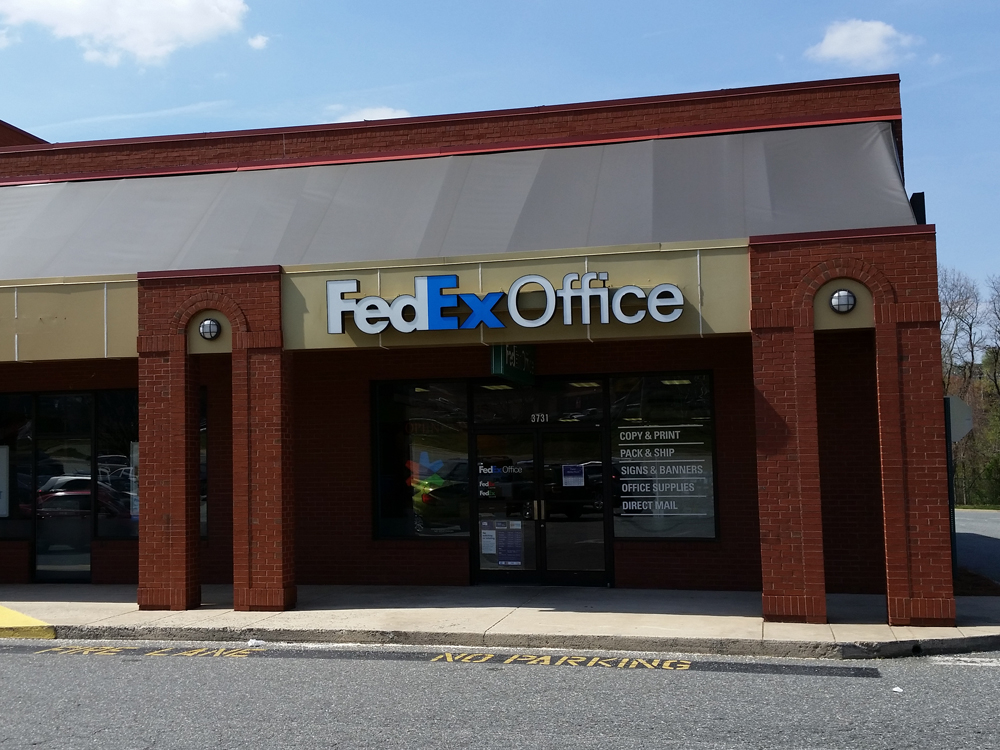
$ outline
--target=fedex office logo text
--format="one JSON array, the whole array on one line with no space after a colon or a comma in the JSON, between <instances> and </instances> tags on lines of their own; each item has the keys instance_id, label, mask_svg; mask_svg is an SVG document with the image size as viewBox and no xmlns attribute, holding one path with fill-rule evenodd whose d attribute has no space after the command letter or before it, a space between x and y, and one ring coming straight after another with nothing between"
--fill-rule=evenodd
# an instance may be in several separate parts
<instances>
[{"instance_id":1,"label":"fedex office logo text","mask_svg":"<svg viewBox=\"0 0 1000 750\"><path fill-rule=\"evenodd\" d=\"M327 282L328 333L344 334L344 317L350 315L359 331L368 334L379 334L389 326L401 332L473 329L481 325L490 328L505 328L506 324L497 317L498 304L506 297L506 311L514 325L526 328L540 327L551 321L560 306L563 325L573 325L575 312L579 312L579 322L586 325L593 323L608 324L611 318L628 325L639 323L648 316L658 322L669 323L678 319L683 312L684 298L677 285L667 283L656 285L647 293L638 286L629 285L616 289L607 288L608 272L588 272L583 274L567 273L558 289L542 275L530 274L516 279L507 292L491 292L485 295L451 293L458 288L458 275L419 276L414 278L414 293L397 296L391 302L377 296L358 298L345 296L359 293L359 280L332 280ZM524 292L541 291L545 301L542 313L529 319L519 307L520 295ZM632 312L623 311L623 303L631 297ZM460 300L469 309L462 319Z\"/></svg>"}]
</instances>

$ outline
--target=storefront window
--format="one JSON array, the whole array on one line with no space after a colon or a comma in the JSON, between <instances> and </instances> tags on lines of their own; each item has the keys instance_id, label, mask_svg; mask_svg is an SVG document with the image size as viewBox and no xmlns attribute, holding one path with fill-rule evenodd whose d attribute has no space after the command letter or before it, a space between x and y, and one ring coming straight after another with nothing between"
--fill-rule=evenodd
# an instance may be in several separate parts
<instances>
[{"instance_id":1,"label":"storefront window","mask_svg":"<svg viewBox=\"0 0 1000 750\"><path fill-rule=\"evenodd\" d=\"M615 537L668 537L715 538L714 447L711 379L706 373L674 374L611 378L613 497Z\"/></svg>"},{"instance_id":2,"label":"storefront window","mask_svg":"<svg viewBox=\"0 0 1000 750\"><path fill-rule=\"evenodd\" d=\"M377 459L376 464L376 533L383 537L467 537L469 528L469 491L467 386L462 382L385 383L377 387L376 402Z\"/></svg>"},{"instance_id":3,"label":"storefront window","mask_svg":"<svg viewBox=\"0 0 1000 750\"><path fill-rule=\"evenodd\" d=\"M573 425L584 424L598 425L604 416L604 391L602 379L593 380L583 377L578 379L564 380L547 379L538 381L534 386L524 386L498 381L475 384L475 423L481 426Z\"/></svg>"},{"instance_id":4,"label":"storefront window","mask_svg":"<svg viewBox=\"0 0 1000 750\"><path fill-rule=\"evenodd\" d=\"M97 461L98 477L97 532L101 538L134 538L138 537L139 493L138 394L136 390L98 391L97 398Z\"/></svg>"},{"instance_id":5,"label":"storefront window","mask_svg":"<svg viewBox=\"0 0 1000 750\"><path fill-rule=\"evenodd\" d=\"M0 538L30 538L32 533L32 508L33 400L29 394L0 395Z\"/></svg>"},{"instance_id":6,"label":"storefront window","mask_svg":"<svg viewBox=\"0 0 1000 750\"><path fill-rule=\"evenodd\" d=\"M43 553L64 547L88 549L96 514L96 534L110 538L135 538L138 534L138 393L132 389L64 394L0 394L0 538L35 538ZM64 540L51 540L56 531L63 535L72 524L73 534L72 544Z\"/></svg>"},{"instance_id":7,"label":"storefront window","mask_svg":"<svg viewBox=\"0 0 1000 750\"><path fill-rule=\"evenodd\" d=\"M589 470L602 495L595 507L611 507L616 538L715 538L714 435L711 376L704 372L614 377L545 379L530 387L499 381L386 383L376 386L376 535L383 537L443 537L468 535L470 494L468 414L471 407L482 464L485 455L496 466L512 459L493 456L492 441L519 436L531 442L533 434L586 435L591 428L598 447L583 467L585 483ZM493 495L478 486L480 513ZM609 467L611 482L602 481ZM606 451L610 446L610 468Z\"/></svg>"}]
</instances>

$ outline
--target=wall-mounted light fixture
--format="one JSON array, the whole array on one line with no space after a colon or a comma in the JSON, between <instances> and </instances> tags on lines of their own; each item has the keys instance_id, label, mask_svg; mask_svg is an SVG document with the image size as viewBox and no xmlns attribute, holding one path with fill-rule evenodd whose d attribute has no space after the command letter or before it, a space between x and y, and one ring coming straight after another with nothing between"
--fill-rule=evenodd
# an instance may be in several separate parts
<instances>
[{"instance_id":1,"label":"wall-mounted light fixture","mask_svg":"<svg viewBox=\"0 0 1000 750\"><path fill-rule=\"evenodd\" d=\"M847 289L840 289L832 293L830 300L830 305L833 310L838 313L843 314L849 313L855 308L857 301L856 297L853 292Z\"/></svg>"},{"instance_id":2,"label":"wall-mounted light fixture","mask_svg":"<svg viewBox=\"0 0 1000 750\"><path fill-rule=\"evenodd\" d=\"M222 329L219 321L212 318L207 318L199 324L198 330L201 337L207 340L213 340L219 337Z\"/></svg>"}]
</instances>

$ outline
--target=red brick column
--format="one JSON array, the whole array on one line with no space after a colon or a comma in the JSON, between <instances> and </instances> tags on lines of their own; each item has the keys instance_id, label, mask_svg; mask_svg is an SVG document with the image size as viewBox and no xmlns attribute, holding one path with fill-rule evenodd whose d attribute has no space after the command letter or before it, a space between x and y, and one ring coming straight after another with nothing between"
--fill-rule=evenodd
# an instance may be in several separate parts
<instances>
[{"instance_id":1,"label":"red brick column","mask_svg":"<svg viewBox=\"0 0 1000 750\"><path fill-rule=\"evenodd\" d=\"M765 364L758 376L758 444L795 437L794 429L783 437L775 431L785 427L778 401L791 374L779 370L789 364L778 356L760 357L756 352L764 342L764 329L801 328L806 317L811 317L815 296L825 283L838 278L852 278L866 285L872 294L874 307L879 443L889 624L897 625L951 625L955 618L945 460L944 423L934 229L932 225L751 238L751 319L755 337L755 367L762 358ZM766 550L764 519L774 505L769 498L775 492L761 483L762 544ZM770 470L765 451L759 451L761 477ZM779 415L767 421L769 407Z\"/></svg>"},{"instance_id":2,"label":"red brick column","mask_svg":"<svg viewBox=\"0 0 1000 750\"><path fill-rule=\"evenodd\" d=\"M763 594L762 607L765 620L825 623L826 613L816 400L815 357L811 310L755 309L751 314L757 434L757 464Z\"/></svg>"},{"instance_id":3,"label":"red brick column","mask_svg":"<svg viewBox=\"0 0 1000 750\"><path fill-rule=\"evenodd\" d=\"M940 369L939 312L935 303L879 304L876 308L876 359L879 405L879 422L887 585L888 622L893 625L954 625L955 615L946 484L940 481L945 472L944 416Z\"/></svg>"},{"instance_id":4,"label":"red brick column","mask_svg":"<svg viewBox=\"0 0 1000 750\"><path fill-rule=\"evenodd\" d=\"M186 352L188 322L200 311L213 309L229 320L232 331L233 416L233 513L234 605L237 610L281 610L295 605L293 498L290 461L290 361L282 349L280 267L238 269L213 269L200 272L163 272L139 274L139 345L141 486L139 603L142 607L183 609L198 606L200 578L198 568L199 534L197 426L197 402L192 358Z\"/></svg>"},{"instance_id":5,"label":"red brick column","mask_svg":"<svg viewBox=\"0 0 1000 750\"><path fill-rule=\"evenodd\" d=\"M294 514L291 457L290 358L282 351L280 330L260 334L246 333L235 336L233 356L233 482L234 606L236 610L277 611L289 609L297 603L294 570Z\"/></svg>"},{"instance_id":6,"label":"red brick column","mask_svg":"<svg viewBox=\"0 0 1000 750\"><path fill-rule=\"evenodd\" d=\"M140 328L139 345L140 460L139 583L137 596L140 609L149 610L167 609L182 610L198 607L200 603L200 581L198 565L199 511L196 429L196 397L184 333L175 331L166 335L144 335Z\"/></svg>"}]
</instances>

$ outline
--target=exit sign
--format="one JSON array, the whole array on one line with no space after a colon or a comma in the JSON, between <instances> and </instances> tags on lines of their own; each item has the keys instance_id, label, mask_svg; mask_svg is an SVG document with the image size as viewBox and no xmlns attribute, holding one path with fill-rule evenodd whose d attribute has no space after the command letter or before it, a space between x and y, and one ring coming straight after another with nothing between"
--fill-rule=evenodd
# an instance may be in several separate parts
<instances>
[{"instance_id":1,"label":"exit sign","mask_svg":"<svg viewBox=\"0 0 1000 750\"><path fill-rule=\"evenodd\" d=\"M535 351L533 346L515 345L491 345L491 374L521 385L533 385L535 370Z\"/></svg>"}]
</instances>

